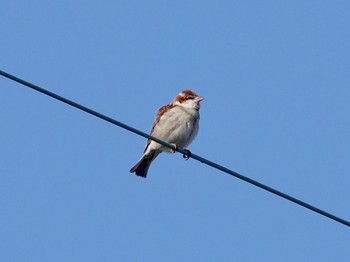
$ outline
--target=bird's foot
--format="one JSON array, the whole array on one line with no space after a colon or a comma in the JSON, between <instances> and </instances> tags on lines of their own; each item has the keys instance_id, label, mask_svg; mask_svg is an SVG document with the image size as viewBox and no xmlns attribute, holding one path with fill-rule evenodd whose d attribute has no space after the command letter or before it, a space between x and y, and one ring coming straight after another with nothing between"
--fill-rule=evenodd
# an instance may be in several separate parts
<instances>
[{"instance_id":1,"label":"bird's foot","mask_svg":"<svg viewBox=\"0 0 350 262\"><path fill-rule=\"evenodd\" d=\"M187 160L191 157L192 154L190 150L186 149L183 150L187 153L184 153L183 155L183 159L184 157L186 161Z\"/></svg>"},{"instance_id":2,"label":"bird's foot","mask_svg":"<svg viewBox=\"0 0 350 262\"><path fill-rule=\"evenodd\" d=\"M178 149L177 145L172 143L171 146L172 144L174 148L171 148L170 151L171 153L175 153Z\"/></svg>"}]
</instances>

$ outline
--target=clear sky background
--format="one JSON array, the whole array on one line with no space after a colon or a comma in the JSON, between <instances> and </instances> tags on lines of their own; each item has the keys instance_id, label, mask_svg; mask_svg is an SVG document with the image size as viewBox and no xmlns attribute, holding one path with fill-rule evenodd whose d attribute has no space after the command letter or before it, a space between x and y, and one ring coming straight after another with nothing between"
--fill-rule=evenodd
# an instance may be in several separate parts
<instances>
[{"instance_id":1,"label":"clear sky background","mask_svg":"<svg viewBox=\"0 0 350 262\"><path fill-rule=\"evenodd\" d=\"M193 152L350 221L350 138L350 54L350 2L346 1L126 1L2 1L0 10L1 24L0 64L1 69L146 132L150 130L157 109L171 101L181 90L192 89L206 98L202 103L199 135L189 148ZM160 156L153 164L146 180L130 174L129 170L140 157L145 145L145 139L36 92L0 76L1 129L0 135L0 261L305 261L347 261L350 256L350 231L347 227L193 160L185 161L180 154Z\"/></svg>"}]
</instances>

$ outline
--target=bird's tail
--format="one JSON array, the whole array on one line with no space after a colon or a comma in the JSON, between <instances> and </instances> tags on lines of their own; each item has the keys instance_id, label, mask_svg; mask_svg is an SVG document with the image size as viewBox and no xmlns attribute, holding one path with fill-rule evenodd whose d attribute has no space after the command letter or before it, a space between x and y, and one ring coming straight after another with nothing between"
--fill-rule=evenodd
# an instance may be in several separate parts
<instances>
[{"instance_id":1,"label":"bird's tail","mask_svg":"<svg viewBox=\"0 0 350 262\"><path fill-rule=\"evenodd\" d=\"M152 151L147 154L144 154L140 160L130 169L130 172L133 173L135 172L137 176L140 176L145 178L147 175L148 170L152 161L160 154L155 151Z\"/></svg>"}]
</instances>

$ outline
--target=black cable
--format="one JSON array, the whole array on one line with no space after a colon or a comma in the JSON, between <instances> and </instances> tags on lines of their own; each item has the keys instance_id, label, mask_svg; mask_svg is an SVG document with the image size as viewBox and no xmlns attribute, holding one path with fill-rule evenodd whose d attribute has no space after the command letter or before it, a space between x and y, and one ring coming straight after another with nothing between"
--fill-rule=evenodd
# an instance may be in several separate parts
<instances>
[{"instance_id":1,"label":"black cable","mask_svg":"<svg viewBox=\"0 0 350 262\"><path fill-rule=\"evenodd\" d=\"M184 157L188 159L190 157L205 164L251 184L299 205L347 226L350 227L350 222L325 211L275 189L249 178L202 157L188 151L189 150L174 147L174 145L170 144L155 137L149 135L145 133L118 121L70 100L51 92L36 85L30 83L5 72L0 70L0 74L7 78L26 86L51 97L55 99L79 109L104 120L127 130L134 133L156 142L181 153Z\"/></svg>"}]
</instances>

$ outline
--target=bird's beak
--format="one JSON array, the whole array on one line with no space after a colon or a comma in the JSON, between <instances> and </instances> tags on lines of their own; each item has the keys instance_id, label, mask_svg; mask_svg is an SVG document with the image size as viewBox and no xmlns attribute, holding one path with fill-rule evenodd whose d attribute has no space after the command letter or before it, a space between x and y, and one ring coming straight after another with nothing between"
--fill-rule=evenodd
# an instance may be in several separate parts
<instances>
[{"instance_id":1,"label":"bird's beak","mask_svg":"<svg viewBox=\"0 0 350 262\"><path fill-rule=\"evenodd\" d=\"M198 96L196 98L195 96L195 101L198 102L202 101L204 98L205 97Z\"/></svg>"}]
</instances>

